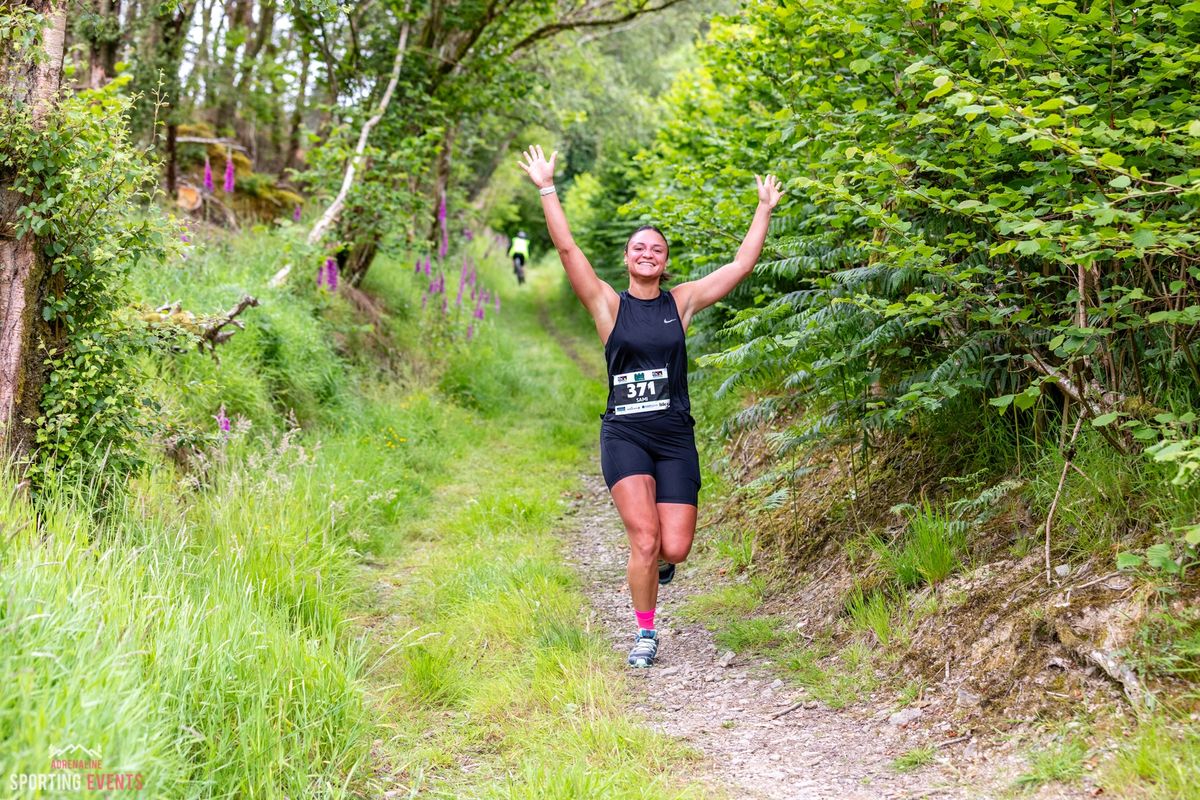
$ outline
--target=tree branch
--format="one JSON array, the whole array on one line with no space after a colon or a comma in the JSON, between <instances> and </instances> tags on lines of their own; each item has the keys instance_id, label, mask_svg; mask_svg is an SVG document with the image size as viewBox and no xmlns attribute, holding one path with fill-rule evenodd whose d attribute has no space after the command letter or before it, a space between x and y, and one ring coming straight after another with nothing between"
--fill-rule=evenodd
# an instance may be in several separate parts
<instances>
[{"instance_id":1,"label":"tree branch","mask_svg":"<svg viewBox=\"0 0 1200 800\"><path fill-rule=\"evenodd\" d=\"M564 31L585 28L600 28L618 25L628 22L642 15L662 11L679 3L684 0L664 0L660 4L651 6L643 5L617 17L556 22L545 25L533 31L511 48L509 52L510 58L521 50L543 39Z\"/></svg>"}]
</instances>

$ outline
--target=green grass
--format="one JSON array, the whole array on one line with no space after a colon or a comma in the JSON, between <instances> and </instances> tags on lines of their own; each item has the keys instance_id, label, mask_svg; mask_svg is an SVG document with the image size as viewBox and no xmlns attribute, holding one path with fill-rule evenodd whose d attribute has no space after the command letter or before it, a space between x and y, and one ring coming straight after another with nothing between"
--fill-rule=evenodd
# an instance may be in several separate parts
<instances>
[{"instance_id":1,"label":"green grass","mask_svg":"<svg viewBox=\"0 0 1200 800\"><path fill-rule=\"evenodd\" d=\"M911 518L905 532L896 541L888 542L876 533L870 540L870 544L886 574L897 581L902 587L911 588L939 583L958 569L966 549L966 530L964 524L951 518L947 513L926 503Z\"/></svg>"},{"instance_id":2,"label":"green grass","mask_svg":"<svg viewBox=\"0 0 1200 800\"><path fill-rule=\"evenodd\" d=\"M938 750L933 746L922 746L910 750L895 759L891 763L891 767L898 772L910 772L933 762Z\"/></svg>"},{"instance_id":3,"label":"green grass","mask_svg":"<svg viewBox=\"0 0 1200 800\"><path fill-rule=\"evenodd\" d=\"M735 573L745 572L752 565L755 552L755 534L751 531L728 529L717 533L713 540L713 546L720 557L728 561L731 571Z\"/></svg>"},{"instance_id":4,"label":"green grass","mask_svg":"<svg viewBox=\"0 0 1200 800\"><path fill-rule=\"evenodd\" d=\"M755 617L747 619L731 620L716 631L714 638L719 647L737 652L754 651L763 651L786 644L794 640L794 635L782 628L785 620L775 617Z\"/></svg>"},{"instance_id":5,"label":"green grass","mask_svg":"<svg viewBox=\"0 0 1200 800\"><path fill-rule=\"evenodd\" d=\"M1184 606L1175 611L1162 610L1150 613L1139 627L1129 654L1128 661L1144 678L1174 680L1194 685L1200 682L1200 609ZM1197 697L1195 689L1190 696Z\"/></svg>"},{"instance_id":6,"label":"green grass","mask_svg":"<svg viewBox=\"0 0 1200 800\"><path fill-rule=\"evenodd\" d=\"M763 583L759 578L753 578L747 581L724 585L709 592L694 595L679 611L681 618L690 621L697 621L716 626L726 621L750 615L762 605Z\"/></svg>"},{"instance_id":7,"label":"green grass","mask_svg":"<svg viewBox=\"0 0 1200 800\"><path fill-rule=\"evenodd\" d=\"M1050 783L1068 783L1076 781L1082 777L1084 761L1087 755L1087 748L1083 742L1075 738L1067 738L1045 747L1040 748L1029 756L1029 768L1017 777L1016 784L1019 788L1032 789Z\"/></svg>"},{"instance_id":8,"label":"green grass","mask_svg":"<svg viewBox=\"0 0 1200 800\"><path fill-rule=\"evenodd\" d=\"M1113 796L1133 798L1140 800L1171 800L1192 796L1200 782L1200 734L1194 726L1158 717L1144 721L1128 741L1123 743L1102 773L1102 784Z\"/></svg>"},{"instance_id":9,"label":"green grass","mask_svg":"<svg viewBox=\"0 0 1200 800\"><path fill-rule=\"evenodd\" d=\"M865 591L861 586L856 586L847 600L846 607L851 629L857 632L870 632L882 646L886 646L894 639L893 620L895 612L894 603L884 590Z\"/></svg>"},{"instance_id":10,"label":"green grass","mask_svg":"<svg viewBox=\"0 0 1200 800\"><path fill-rule=\"evenodd\" d=\"M870 647L862 642L854 642L835 653L828 644L817 642L787 653L781 663L789 675L815 698L836 709L846 707L860 701L880 686L874 670L875 657Z\"/></svg>"}]
</instances>

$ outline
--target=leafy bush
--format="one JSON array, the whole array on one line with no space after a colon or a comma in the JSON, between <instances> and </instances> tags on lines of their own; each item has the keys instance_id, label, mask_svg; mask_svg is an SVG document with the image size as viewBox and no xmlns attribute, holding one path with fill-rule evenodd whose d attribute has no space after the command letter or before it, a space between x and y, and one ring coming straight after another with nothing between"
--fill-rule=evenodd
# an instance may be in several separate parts
<instances>
[{"instance_id":1,"label":"leafy bush","mask_svg":"<svg viewBox=\"0 0 1200 800\"><path fill-rule=\"evenodd\" d=\"M751 3L738 15L714 22L696 69L681 77L667 96L668 119L642 159L638 193L625 212L662 220L673 240L673 258L694 278L727 261L748 220L753 201L751 173L773 171L787 179L788 196L776 213L762 264L705 325L724 325L727 349L702 359L771 404L780 394L808 408L807 430L815 436L831 422L852 427L906 429L963 396L1021 418L1023 429L1052 442L1054 420L1070 429L1073 414L1082 414L1113 448L1128 452L1149 443L1153 456L1177 466L1182 481L1197 473L1196 419L1184 413L1200 401L1195 322L1200 312L1200 272L1188 255L1200 237L1199 111L1189 73L1177 68L1176 55L1194 51L1200 38L1199 14L1190 5L1169 11L1144 0L1113 6L1012 2L954 5L853 0Z\"/></svg>"}]
</instances>

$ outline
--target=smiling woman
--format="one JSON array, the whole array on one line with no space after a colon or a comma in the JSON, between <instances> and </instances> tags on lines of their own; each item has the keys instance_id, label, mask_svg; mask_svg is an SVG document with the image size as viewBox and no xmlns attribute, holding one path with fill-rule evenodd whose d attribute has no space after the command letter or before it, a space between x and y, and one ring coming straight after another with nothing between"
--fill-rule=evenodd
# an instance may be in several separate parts
<instances>
[{"instance_id":1,"label":"smiling woman","mask_svg":"<svg viewBox=\"0 0 1200 800\"><path fill-rule=\"evenodd\" d=\"M629 659L631 667L650 667L657 658L658 638L654 625L658 586L673 579L676 564L688 558L695 532L700 475L687 382L686 331L693 315L720 300L753 270L763 247L771 214L782 194L774 176L757 177L758 203L749 229L732 262L704 277L664 291L661 286L669 259L669 242L658 228L648 225L637 229L626 242L624 257L630 288L619 293L598 277L573 239L553 183L556 152L547 160L537 145L525 153L520 165L539 190L549 232L574 292L591 315L604 348L608 367L609 395L601 429L601 464L605 480L626 528L630 546L627 574L638 629Z\"/></svg>"}]
</instances>

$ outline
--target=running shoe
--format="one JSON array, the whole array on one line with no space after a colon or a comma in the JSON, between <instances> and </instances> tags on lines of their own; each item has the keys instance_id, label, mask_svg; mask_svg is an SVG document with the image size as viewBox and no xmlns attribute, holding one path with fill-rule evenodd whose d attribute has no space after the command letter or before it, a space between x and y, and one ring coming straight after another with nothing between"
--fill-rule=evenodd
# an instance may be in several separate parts
<instances>
[{"instance_id":1,"label":"running shoe","mask_svg":"<svg viewBox=\"0 0 1200 800\"><path fill-rule=\"evenodd\" d=\"M658 637L655 630L640 629L635 639L635 644L629 655L628 662L631 667L640 668L646 668L652 666L656 658L658 645Z\"/></svg>"},{"instance_id":2,"label":"running shoe","mask_svg":"<svg viewBox=\"0 0 1200 800\"><path fill-rule=\"evenodd\" d=\"M665 585L671 582L675 574L676 568L675 564L659 559L658 564L658 584Z\"/></svg>"}]
</instances>

